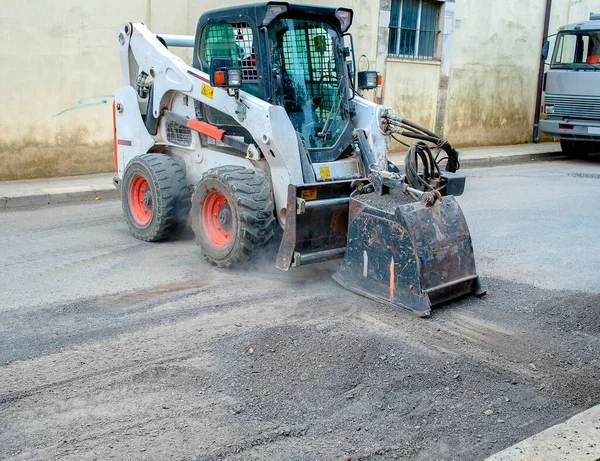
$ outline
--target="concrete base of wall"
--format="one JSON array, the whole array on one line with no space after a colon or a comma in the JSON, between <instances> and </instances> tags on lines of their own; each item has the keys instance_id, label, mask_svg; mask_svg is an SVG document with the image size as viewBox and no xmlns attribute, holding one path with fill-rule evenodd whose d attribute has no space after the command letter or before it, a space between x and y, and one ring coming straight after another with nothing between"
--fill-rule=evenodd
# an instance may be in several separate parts
<instances>
[{"instance_id":1,"label":"concrete base of wall","mask_svg":"<svg viewBox=\"0 0 600 461\"><path fill-rule=\"evenodd\" d=\"M0 144L0 163L2 167L0 171L0 180L27 179L79 175L97 173L110 172L114 170L113 161L113 148L112 143L103 143L96 145L75 145L71 144L59 145L50 145L32 144L22 145Z\"/></svg>"}]
</instances>

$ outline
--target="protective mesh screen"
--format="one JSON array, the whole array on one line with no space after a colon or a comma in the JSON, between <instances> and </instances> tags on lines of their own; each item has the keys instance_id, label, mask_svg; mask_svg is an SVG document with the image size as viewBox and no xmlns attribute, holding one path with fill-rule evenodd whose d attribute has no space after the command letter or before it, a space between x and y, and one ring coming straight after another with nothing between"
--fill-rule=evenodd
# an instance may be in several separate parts
<instances>
[{"instance_id":1,"label":"protective mesh screen","mask_svg":"<svg viewBox=\"0 0 600 461\"><path fill-rule=\"evenodd\" d=\"M239 67L242 71L242 81L246 83L258 81L252 28L244 22L229 24L216 24L207 26L203 35L201 50L201 59L205 66L204 70L208 72L212 57L219 56L231 57L233 61L233 67Z\"/></svg>"},{"instance_id":2,"label":"protective mesh screen","mask_svg":"<svg viewBox=\"0 0 600 461\"><path fill-rule=\"evenodd\" d=\"M283 35L282 46L283 58L286 72L295 76L296 81L303 79L305 83L306 93L305 97L319 99L313 101L317 121L325 121L336 99L338 83L335 68L335 58L332 41L327 31L319 27L309 27L296 29L286 31Z\"/></svg>"}]
</instances>

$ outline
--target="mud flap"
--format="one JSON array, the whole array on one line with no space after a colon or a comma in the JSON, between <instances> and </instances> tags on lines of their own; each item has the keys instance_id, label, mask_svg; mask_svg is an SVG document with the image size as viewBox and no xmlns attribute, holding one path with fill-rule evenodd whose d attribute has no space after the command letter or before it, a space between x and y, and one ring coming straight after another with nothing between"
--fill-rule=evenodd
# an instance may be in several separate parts
<instances>
[{"instance_id":1,"label":"mud flap","mask_svg":"<svg viewBox=\"0 0 600 461\"><path fill-rule=\"evenodd\" d=\"M436 305L470 293L483 294L476 271L472 243L466 220L456 200L451 196L443 197L442 201L428 207L422 202L412 202L401 190L392 190L389 194L381 195L374 193L355 196L351 199L349 217L348 244L344 259L333 278L344 287L362 295L411 311L420 316L429 316L432 305Z\"/></svg>"}]
</instances>

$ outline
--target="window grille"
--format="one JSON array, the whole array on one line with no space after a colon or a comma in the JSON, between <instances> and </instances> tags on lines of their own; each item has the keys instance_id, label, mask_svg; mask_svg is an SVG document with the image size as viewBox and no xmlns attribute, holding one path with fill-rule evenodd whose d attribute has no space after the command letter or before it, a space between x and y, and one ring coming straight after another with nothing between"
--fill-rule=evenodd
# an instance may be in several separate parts
<instances>
[{"instance_id":1,"label":"window grille","mask_svg":"<svg viewBox=\"0 0 600 461\"><path fill-rule=\"evenodd\" d=\"M434 59L440 5L440 1L430 0L393 0L392 4L389 31L389 40L388 53L392 56L425 59Z\"/></svg>"},{"instance_id":2,"label":"window grille","mask_svg":"<svg viewBox=\"0 0 600 461\"><path fill-rule=\"evenodd\" d=\"M292 80L296 82L302 81L304 85L297 84L295 88L296 96L300 100L314 100L313 107L320 123L328 117L338 93L338 85L333 41L326 30L309 23L305 24L298 22L297 27L284 33L282 44L283 59L287 75L293 76Z\"/></svg>"},{"instance_id":3,"label":"window grille","mask_svg":"<svg viewBox=\"0 0 600 461\"><path fill-rule=\"evenodd\" d=\"M249 24L242 22L229 24L215 24L206 26L203 37L200 53L204 69L208 73L212 57L219 56L231 57L233 61L233 66L242 69L242 83L254 83L258 82L258 76L254 46L252 29Z\"/></svg>"}]
</instances>

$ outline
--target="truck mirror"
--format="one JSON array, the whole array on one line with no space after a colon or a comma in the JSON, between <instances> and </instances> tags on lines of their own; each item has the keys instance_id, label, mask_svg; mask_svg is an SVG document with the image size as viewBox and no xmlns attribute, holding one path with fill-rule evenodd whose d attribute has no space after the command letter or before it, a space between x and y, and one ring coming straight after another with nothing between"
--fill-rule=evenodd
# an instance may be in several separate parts
<instances>
[{"instance_id":1,"label":"truck mirror","mask_svg":"<svg viewBox=\"0 0 600 461\"><path fill-rule=\"evenodd\" d=\"M542 50L542 56L545 62L547 59L549 54L550 42L547 40L546 40L543 45Z\"/></svg>"}]
</instances>

